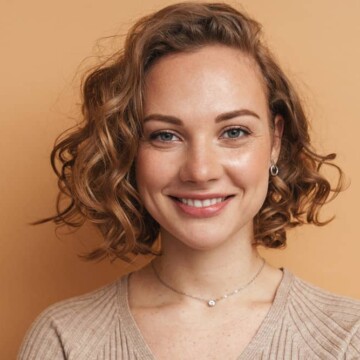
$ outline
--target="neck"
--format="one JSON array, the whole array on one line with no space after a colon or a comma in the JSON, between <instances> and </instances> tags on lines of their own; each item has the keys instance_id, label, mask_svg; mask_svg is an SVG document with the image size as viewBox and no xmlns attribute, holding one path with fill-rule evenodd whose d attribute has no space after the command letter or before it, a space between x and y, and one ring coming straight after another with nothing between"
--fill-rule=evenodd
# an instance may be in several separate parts
<instances>
[{"instance_id":1,"label":"neck","mask_svg":"<svg viewBox=\"0 0 360 360\"><path fill-rule=\"evenodd\" d=\"M195 250L188 247L181 242L169 238L166 234L162 234L162 255L155 260L155 265L160 277L168 284L177 289L193 295L209 298L220 296L242 286L251 280L258 271L262 264L262 261L256 249L248 239L227 242L216 248L208 249Z\"/></svg>"}]
</instances>

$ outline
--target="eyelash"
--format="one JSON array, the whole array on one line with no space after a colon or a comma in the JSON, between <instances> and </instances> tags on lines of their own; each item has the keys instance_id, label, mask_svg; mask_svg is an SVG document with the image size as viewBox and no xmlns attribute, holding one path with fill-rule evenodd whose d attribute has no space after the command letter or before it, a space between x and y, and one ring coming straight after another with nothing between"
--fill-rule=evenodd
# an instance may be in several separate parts
<instances>
[{"instance_id":1,"label":"eyelash","mask_svg":"<svg viewBox=\"0 0 360 360\"><path fill-rule=\"evenodd\" d=\"M226 139L233 141L243 137L246 136L250 135L250 131L241 127L230 127L232 128L225 129L222 134L228 133L231 131L237 130L245 135L234 137L223 137ZM165 143L170 142L172 141L170 140L160 140L159 137L165 134L167 135L171 135L175 137L179 138L176 134L170 131L166 130L162 131L159 131L155 132L150 135L150 140L154 141L158 140Z\"/></svg>"},{"instance_id":2,"label":"eyelash","mask_svg":"<svg viewBox=\"0 0 360 360\"><path fill-rule=\"evenodd\" d=\"M226 139L235 140L236 140L242 137L250 135L250 131L241 127L230 127L232 128L225 129L223 133L223 134L228 133L231 131L236 130L242 132L243 134L244 135L240 136L233 138L229 137Z\"/></svg>"},{"instance_id":3,"label":"eyelash","mask_svg":"<svg viewBox=\"0 0 360 360\"><path fill-rule=\"evenodd\" d=\"M158 140L164 142L171 142L169 141L165 140L161 140L158 138L162 135L167 134L165 135L170 135L178 137L177 135L169 131L157 131L159 132L152 133L150 136L150 140Z\"/></svg>"}]
</instances>

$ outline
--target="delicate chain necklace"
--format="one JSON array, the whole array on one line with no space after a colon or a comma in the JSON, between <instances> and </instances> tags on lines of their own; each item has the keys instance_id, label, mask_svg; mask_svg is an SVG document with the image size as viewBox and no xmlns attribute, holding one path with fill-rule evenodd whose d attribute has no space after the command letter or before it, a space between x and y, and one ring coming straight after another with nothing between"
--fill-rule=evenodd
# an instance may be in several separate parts
<instances>
[{"instance_id":1,"label":"delicate chain necklace","mask_svg":"<svg viewBox=\"0 0 360 360\"><path fill-rule=\"evenodd\" d=\"M217 303L218 302L236 294L243 290L255 281L255 280L259 275L264 267L265 263L265 259L262 259L262 263L259 269L253 277L247 283L231 292L214 299L208 299L192 295L176 289L174 288L163 280L160 276L158 272L155 267L154 262L150 262L153 269L154 273L161 284L163 285L174 292L179 294L199 301L204 302L210 307L214 307Z\"/></svg>"}]
</instances>

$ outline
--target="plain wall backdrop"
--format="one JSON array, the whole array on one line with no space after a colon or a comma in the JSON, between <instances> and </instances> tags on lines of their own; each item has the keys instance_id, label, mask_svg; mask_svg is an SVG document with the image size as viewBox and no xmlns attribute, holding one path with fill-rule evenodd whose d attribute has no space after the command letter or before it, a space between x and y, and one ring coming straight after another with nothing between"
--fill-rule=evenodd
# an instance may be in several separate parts
<instances>
[{"instance_id":1,"label":"plain wall backdrop","mask_svg":"<svg viewBox=\"0 0 360 360\"><path fill-rule=\"evenodd\" d=\"M1 237L0 260L0 359L14 359L25 332L39 312L56 301L92 290L139 266L142 260L133 265L102 263L88 263L78 259L77 254L87 248L98 236L95 231L85 228L76 233L56 236L53 224L31 227L29 222L53 213L56 194L56 179L50 168L49 155L56 136L62 131L74 124L79 117L79 73L96 60L99 50L95 45L99 38L115 34L124 34L135 19L161 7L176 2L161 0L134 1L116 0L77 0L49 1L1 0L0 28L1 61L0 74L0 150L1 162L0 189L1 193L0 224ZM266 37L284 68L297 85L305 100L312 123L312 134L318 150L323 153L337 152L338 162L351 182L351 187L326 208L323 216L335 214L337 218L325 228L310 226L289 232L288 247L284 250L265 250L261 252L273 265L286 267L300 277L329 290L360 299L360 260L359 222L360 178L359 162L360 126L360 45L360 2L356 0L337 1L333 0L243 0L229 3L244 9L263 24Z\"/></svg>"}]
</instances>

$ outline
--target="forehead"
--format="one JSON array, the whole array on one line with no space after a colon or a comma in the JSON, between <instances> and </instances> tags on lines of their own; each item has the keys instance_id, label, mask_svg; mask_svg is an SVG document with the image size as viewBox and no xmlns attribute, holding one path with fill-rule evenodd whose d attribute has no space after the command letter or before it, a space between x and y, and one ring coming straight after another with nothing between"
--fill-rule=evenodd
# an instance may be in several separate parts
<instances>
[{"instance_id":1,"label":"forehead","mask_svg":"<svg viewBox=\"0 0 360 360\"><path fill-rule=\"evenodd\" d=\"M146 76L145 97L145 113L160 111L183 116L207 114L234 110L241 107L254 108L259 112L263 111L267 116L267 99L265 82L257 63L251 57L236 49L219 45L205 47L189 53L177 53L168 55L158 60L148 71Z\"/></svg>"}]
</instances>

